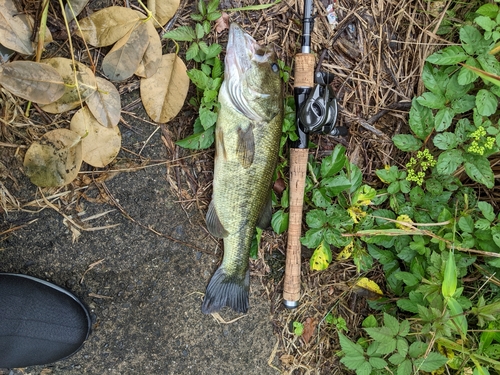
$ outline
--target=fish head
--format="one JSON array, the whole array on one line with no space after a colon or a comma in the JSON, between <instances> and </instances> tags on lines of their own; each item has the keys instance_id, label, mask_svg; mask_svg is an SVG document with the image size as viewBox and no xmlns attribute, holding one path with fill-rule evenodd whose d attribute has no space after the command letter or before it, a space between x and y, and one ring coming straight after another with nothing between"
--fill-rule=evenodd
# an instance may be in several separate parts
<instances>
[{"instance_id":1,"label":"fish head","mask_svg":"<svg viewBox=\"0 0 500 375\"><path fill-rule=\"evenodd\" d=\"M247 33L236 23L231 23L225 61L225 74L224 79L230 100L241 113L255 121L270 121L281 111L283 103L282 96L282 87L276 53L272 47L259 45L252 36Z\"/></svg>"}]
</instances>

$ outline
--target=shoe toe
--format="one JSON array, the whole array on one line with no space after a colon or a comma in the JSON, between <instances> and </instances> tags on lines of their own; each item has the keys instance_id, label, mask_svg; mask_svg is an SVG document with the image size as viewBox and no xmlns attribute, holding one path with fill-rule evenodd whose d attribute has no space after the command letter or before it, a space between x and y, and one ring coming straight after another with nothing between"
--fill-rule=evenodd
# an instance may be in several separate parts
<instances>
[{"instance_id":1,"label":"shoe toe","mask_svg":"<svg viewBox=\"0 0 500 375\"><path fill-rule=\"evenodd\" d=\"M7 274L0 274L0 367L11 368L46 364L51 363L69 356L78 350L89 335L90 329L90 318L87 309L73 294L51 283L25 275Z\"/></svg>"}]
</instances>

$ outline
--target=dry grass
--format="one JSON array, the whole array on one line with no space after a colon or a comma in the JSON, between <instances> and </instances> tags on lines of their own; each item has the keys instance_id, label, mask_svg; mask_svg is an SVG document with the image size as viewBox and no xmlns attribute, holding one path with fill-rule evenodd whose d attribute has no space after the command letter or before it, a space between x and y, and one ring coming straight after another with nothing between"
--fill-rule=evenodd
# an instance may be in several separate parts
<instances>
[{"instance_id":1,"label":"dry grass","mask_svg":"<svg viewBox=\"0 0 500 375\"><path fill-rule=\"evenodd\" d=\"M346 139L317 134L312 140L319 146L315 152L319 158L325 155L340 141L347 147L349 158L362 169L365 181L375 183L374 171L388 164L402 165L405 161L401 153L394 148L390 139L394 134L407 131L407 113L411 99L423 90L419 77L425 58L436 49L451 43L435 34L448 8L457 5L453 1L393 0L339 0L337 10L339 23L334 30L325 19L327 0L315 0L317 13L311 46L321 63L321 69L335 74L334 86L340 105L339 124L350 129ZM168 154L168 159L154 162L124 150L125 156L105 170L96 171L91 169L82 172L75 182L61 189L35 190L21 173L23 154L28 145L46 131L64 125L70 114L48 115L34 106L28 119L24 114L24 104L0 87L0 213L18 210L37 210L52 206L60 209L70 207L77 213L80 199L113 203L105 188L106 179L121 171L132 171L156 163L166 164L166 178L184 209L197 209L203 215L211 195L212 150L193 152L179 148L174 141L189 135L196 115L194 109L186 106L174 122L160 125L161 137ZM352 293L350 285L359 276L351 262L333 263L328 270L320 273L310 271L307 262L303 263L301 307L292 311L284 309L281 298L282 287L280 282L284 263L285 236L266 234L258 261L252 263L253 275L260 276L272 304L273 322L279 341L272 363L279 366L284 374L344 374L335 355L339 348L336 330L322 320L329 312L346 320L350 335L356 336L363 318L370 313L364 298ZM280 59L293 68L295 55L300 48L302 0L285 0L266 11L235 12L230 14L231 20L239 23L260 42L274 45ZM56 9L51 9L49 23L56 40L48 54L69 55L67 37ZM174 26L191 24L190 14L196 9L193 1L184 0L175 19ZM293 321L308 322L315 328L312 337L307 341L294 335L290 327ZM140 104L137 100L125 106L121 126L128 126L129 116L137 118L136 113ZM500 193L495 189L480 192L496 206ZM36 15L38 2L26 1L20 3L25 11ZM223 7L240 7L254 2L247 0L223 1ZM137 81L131 80L120 86L120 93L137 90ZM227 33L217 34L213 31L209 41L225 45ZM76 40L76 55L85 60L86 54L81 43ZM381 281L384 274L375 268L368 277ZM500 175L500 159L492 160L495 175ZM103 58L100 50L94 48L91 52L97 62ZM97 188L97 195L85 195L90 186ZM471 5L461 4L459 10L465 14ZM292 93L293 80L285 87L288 94ZM4 228L1 236L16 228ZM122 1L114 0L115 5L124 5ZM173 50L173 46L165 41L165 45ZM95 3L91 3L92 9L97 9Z\"/></svg>"}]
</instances>

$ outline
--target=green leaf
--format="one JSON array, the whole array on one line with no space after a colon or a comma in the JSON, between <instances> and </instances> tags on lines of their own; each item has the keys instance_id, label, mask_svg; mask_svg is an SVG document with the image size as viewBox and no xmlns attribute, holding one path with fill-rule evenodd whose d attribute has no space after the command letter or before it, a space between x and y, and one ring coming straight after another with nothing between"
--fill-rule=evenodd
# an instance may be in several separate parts
<instances>
[{"instance_id":1,"label":"green leaf","mask_svg":"<svg viewBox=\"0 0 500 375\"><path fill-rule=\"evenodd\" d=\"M422 73L422 77L421 77L425 87L430 91L438 95L444 95L445 89L447 85L448 79L448 75L438 69L434 69L432 65L428 63L425 63Z\"/></svg>"},{"instance_id":2,"label":"green leaf","mask_svg":"<svg viewBox=\"0 0 500 375\"><path fill-rule=\"evenodd\" d=\"M455 100L451 103L451 109L457 114L465 113L465 112L469 111L475 107L476 103L476 97L472 95L467 94Z\"/></svg>"},{"instance_id":3,"label":"green leaf","mask_svg":"<svg viewBox=\"0 0 500 375\"><path fill-rule=\"evenodd\" d=\"M392 137L392 140L397 148L403 151L416 151L421 148L422 144L422 141L409 134L399 134Z\"/></svg>"},{"instance_id":4,"label":"green leaf","mask_svg":"<svg viewBox=\"0 0 500 375\"><path fill-rule=\"evenodd\" d=\"M498 99L490 90L482 89L477 92L476 98L476 104L479 114L483 116L490 116L496 112L498 107Z\"/></svg>"},{"instance_id":5,"label":"green leaf","mask_svg":"<svg viewBox=\"0 0 500 375\"><path fill-rule=\"evenodd\" d=\"M398 320L394 317L391 315L384 312L383 316L384 318L384 326L386 326L394 336L398 334L400 325Z\"/></svg>"},{"instance_id":6,"label":"green leaf","mask_svg":"<svg viewBox=\"0 0 500 375\"><path fill-rule=\"evenodd\" d=\"M213 144L214 140L214 131L215 127L211 127L203 132L194 134L176 142L176 144L184 148L191 149L204 149L208 148Z\"/></svg>"},{"instance_id":7,"label":"green leaf","mask_svg":"<svg viewBox=\"0 0 500 375\"><path fill-rule=\"evenodd\" d=\"M446 99L443 95L436 94L432 92L425 92L419 97L416 98L417 102L423 106L433 109L440 109L445 107Z\"/></svg>"},{"instance_id":8,"label":"green leaf","mask_svg":"<svg viewBox=\"0 0 500 375\"><path fill-rule=\"evenodd\" d=\"M374 315L370 315L364 319L362 323L362 327L366 328L370 328L377 327L378 325L377 321Z\"/></svg>"},{"instance_id":9,"label":"green leaf","mask_svg":"<svg viewBox=\"0 0 500 375\"><path fill-rule=\"evenodd\" d=\"M426 60L431 63L438 65L454 65L458 63L466 60L468 56L465 52L462 47L458 46L450 46L444 48L429 56Z\"/></svg>"},{"instance_id":10,"label":"green leaf","mask_svg":"<svg viewBox=\"0 0 500 375\"><path fill-rule=\"evenodd\" d=\"M324 178L331 177L338 173L344 166L347 159L345 154L346 150L341 144L337 144L331 154L326 157L322 160L321 167L321 177Z\"/></svg>"},{"instance_id":11,"label":"green leaf","mask_svg":"<svg viewBox=\"0 0 500 375\"><path fill-rule=\"evenodd\" d=\"M202 71L197 69L191 69L186 72L188 76L195 86L202 90L206 90L209 79L206 74Z\"/></svg>"},{"instance_id":12,"label":"green leaf","mask_svg":"<svg viewBox=\"0 0 500 375\"><path fill-rule=\"evenodd\" d=\"M469 92L473 88L473 84L461 84L458 80L459 73L454 73L450 78L446 87L445 98L449 101L454 101L461 98Z\"/></svg>"},{"instance_id":13,"label":"green leaf","mask_svg":"<svg viewBox=\"0 0 500 375\"><path fill-rule=\"evenodd\" d=\"M208 3L207 8L207 13L211 13L217 10L219 6L220 1L218 0L212 0Z\"/></svg>"},{"instance_id":14,"label":"green leaf","mask_svg":"<svg viewBox=\"0 0 500 375\"><path fill-rule=\"evenodd\" d=\"M214 64L212 70L212 78L216 78L221 77L223 72L223 68L221 60L219 58L215 58L214 60ZM213 45L209 46L211 47L210 49L210 51Z\"/></svg>"},{"instance_id":15,"label":"green leaf","mask_svg":"<svg viewBox=\"0 0 500 375\"><path fill-rule=\"evenodd\" d=\"M339 342L343 352L344 352L345 356L348 357L362 356L364 355L364 351L361 345L354 343L341 333L339 332L338 334L339 338Z\"/></svg>"},{"instance_id":16,"label":"green leaf","mask_svg":"<svg viewBox=\"0 0 500 375\"><path fill-rule=\"evenodd\" d=\"M321 271L327 269L332 259L332 255L330 247L325 241L322 241L318 247L314 251L310 259L310 269L314 271Z\"/></svg>"},{"instance_id":17,"label":"green leaf","mask_svg":"<svg viewBox=\"0 0 500 375\"><path fill-rule=\"evenodd\" d=\"M210 21L214 21L220 18L223 15L219 12L212 12L207 15L207 20Z\"/></svg>"},{"instance_id":18,"label":"green leaf","mask_svg":"<svg viewBox=\"0 0 500 375\"><path fill-rule=\"evenodd\" d=\"M416 285L420 283L420 281L416 276L411 273L407 272L399 272L394 274L394 277L399 280L403 281L406 285L411 286L412 286Z\"/></svg>"},{"instance_id":19,"label":"green leaf","mask_svg":"<svg viewBox=\"0 0 500 375\"><path fill-rule=\"evenodd\" d=\"M328 219L325 211L323 210L316 209L308 212L306 216L306 222L309 228L320 228L324 226L328 221Z\"/></svg>"},{"instance_id":20,"label":"green leaf","mask_svg":"<svg viewBox=\"0 0 500 375\"><path fill-rule=\"evenodd\" d=\"M305 236L301 238L301 243L305 246L311 249L313 249L317 247L320 243L323 238L324 232L324 228L313 228L308 230L305 234Z\"/></svg>"},{"instance_id":21,"label":"green leaf","mask_svg":"<svg viewBox=\"0 0 500 375\"><path fill-rule=\"evenodd\" d=\"M414 358L418 358L419 357L425 353L428 347L429 346L425 343L420 341L416 341L410 345L409 352L410 357Z\"/></svg>"},{"instance_id":22,"label":"green leaf","mask_svg":"<svg viewBox=\"0 0 500 375\"><path fill-rule=\"evenodd\" d=\"M205 107L200 107L199 112L199 113L201 124L205 130L209 129L211 127L216 123L218 115L215 113L209 110Z\"/></svg>"},{"instance_id":23,"label":"green leaf","mask_svg":"<svg viewBox=\"0 0 500 375\"><path fill-rule=\"evenodd\" d=\"M350 180L344 175L337 175L337 176L326 178L321 181L320 186L326 188L326 192L330 197L334 197L343 191L347 190L347 189L351 188L352 184Z\"/></svg>"},{"instance_id":24,"label":"green leaf","mask_svg":"<svg viewBox=\"0 0 500 375\"><path fill-rule=\"evenodd\" d=\"M278 210L272 215L271 224L272 227L275 233L279 234L283 233L288 229L289 217L289 213L286 213L282 210Z\"/></svg>"},{"instance_id":25,"label":"green leaf","mask_svg":"<svg viewBox=\"0 0 500 375\"><path fill-rule=\"evenodd\" d=\"M460 28L460 39L462 43L462 46L469 55L480 54L488 52L488 48L490 43L485 40L480 32L474 27L470 25L465 25Z\"/></svg>"},{"instance_id":26,"label":"green leaf","mask_svg":"<svg viewBox=\"0 0 500 375\"><path fill-rule=\"evenodd\" d=\"M483 156L479 155L465 154L464 157L465 161L464 165L466 173L471 179L484 185L489 189L493 188L494 184L494 176L489 162L487 158Z\"/></svg>"},{"instance_id":27,"label":"green leaf","mask_svg":"<svg viewBox=\"0 0 500 375\"><path fill-rule=\"evenodd\" d=\"M198 3L198 10L201 15L206 15L207 11L207 8L204 0L199 0Z\"/></svg>"},{"instance_id":28,"label":"green leaf","mask_svg":"<svg viewBox=\"0 0 500 375\"><path fill-rule=\"evenodd\" d=\"M415 97L413 98L411 107L409 115L409 124L411 129L420 140L425 140L432 131L434 126L434 120L432 110L419 104Z\"/></svg>"},{"instance_id":29,"label":"green leaf","mask_svg":"<svg viewBox=\"0 0 500 375\"><path fill-rule=\"evenodd\" d=\"M370 365L374 368L377 369L382 369L386 367L387 366L387 362L384 359L376 357L370 357L369 360Z\"/></svg>"},{"instance_id":30,"label":"green leaf","mask_svg":"<svg viewBox=\"0 0 500 375\"><path fill-rule=\"evenodd\" d=\"M181 26L173 30L166 32L163 36L163 38L169 38L176 41L186 41L191 42L196 39L196 35L194 30L191 27L187 26Z\"/></svg>"},{"instance_id":31,"label":"green leaf","mask_svg":"<svg viewBox=\"0 0 500 375\"><path fill-rule=\"evenodd\" d=\"M441 153L438 158L436 166L436 170L439 174L446 175L450 175L456 171L458 167L462 164L463 160L462 151L457 149L451 149L453 150L448 150Z\"/></svg>"},{"instance_id":32,"label":"green leaf","mask_svg":"<svg viewBox=\"0 0 500 375\"><path fill-rule=\"evenodd\" d=\"M396 166L392 166L389 168L387 168L375 171L376 174L383 183L389 184L396 181L398 178L398 167Z\"/></svg>"},{"instance_id":33,"label":"green leaf","mask_svg":"<svg viewBox=\"0 0 500 375\"><path fill-rule=\"evenodd\" d=\"M202 39L204 37L205 33L203 27L200 23L196 23L195 28L195 32L197 40L198 39Z\"/></svg>"},{"instance_id":34,"label":"green leaf","mask_svg":"<svg viewBox=\"0 0 500 375\"><path fill-rule=\"evenodd\" d=\"M476 13L493 19L497 17L499 10L499 8L497 4L495 4L487 3L478 8L475 12Z\"/></svg>"},{"instance_id":35,"label":"green leaf","mask_svg":"<svg viewBox=\"0 0 500 375\"><path fill-rule=\"evenodd\" d=\"M490 203L483 201L481 201L477 203L479 209L485 218L490 222L494 220L496 216L493 207Z\"/></svg>"},{"instance_id":36,"label":"green leaf","mask_svg":"<svg viewBox=\"0 0 500 375\"><path fill-rule=\"evenodd\" d=\"M398 367L396 375L412 375L413 373L413 368L412 363L409 359L405 359Z\"/></svg>"},{"instance_id":37,"label":"green leaf","mask_svg":"<svg viewBox=\"0 0 500 375\"><path fill-rule=\"evenodd\" d=\"M294 333L295 335L300 336L303 334L304 329L304 325L301 323L297 321L294 321L293 323Z\"/></svg>"},{"instance_id":38,"label":"green leaf","mask_svg":"<svg viewBox=\"0 0 500 375\"><path fill-rule=\"evenodd\" d=\"M199 46L200 49L203 53L208 54L209 50L209 48L206 42L204 41L200 41L198 42Z\"/></svg>"},{"instance_id":39,"label":"green leaf","mask_svg":"<svg viewBox=\"0 0 500 375\"><path fill-rule=\"evenodd\" d=\"M437 132L441 132L449 128L455 115L454 109L447 107L441 109L436 113L435 118L435 128Z\"/></svg>"},{"instance_id":40,"label":"green leaf","mask_svg":"<svg viewBox=\"0 0 500 375\"><path fill-rule=\"evenodd\" d=\"M212 43L208 48L208 49L206 53L206 59L210 59L215 57L219 55L221 53L222 49L221 45L220 45L216 43ZM214 77L219 77L221 74L217 75Z\"/></svg>"},{"instance_id":41,"label":"green leaf","mask_svg":"<svg viewBox=\"0 0 500 375\"><path fill-rule=\"evenodd\" d=\"M442 284L442 295L446 298L451 298L454 294L456 290L457 286L457 268L454 253L455 252L451 251L446 261Z\"/></svg>"},{"instance_id":42,"label":"green leaf","mask_svg":"<svg viewBox=\"0 0 500 375\"><path fill-rule=\"evenodd\" d=\"M459 218L458 224L459 226L462 231L468 233L473 233L474 229L474 221L471 216L463 216Z\"/></svg>"},{"instance_id":43,"label":"green leaf","mask_svg":"<svg viewBox=\"0 0 500 375\"><path fill-rule=\"evenodd\" d=\"M331 200L326 193L325 188L317 188L313 190L312 199L312 200L316 207L325 208L326 208L331 204Z\"/></svg>"},{"instance_id":44,"label":"green leaf","mask_svg":"<svg viewBox=\"0 0 500 375\"><path fill-rule=\"evenodd\" d=\"M431 352L424 358L419 358L414 361L415 367L419 370L427 372L431 372L437 370L446 364L448 360L446 357L436 352Z\"/></svg>"},{"instance_id":45,"label":"green leaf","mask_svg":"<svg viewBox=\"0 0 500 375\"><path fill-rule=\"evenodd\" d=\"M456 148L458 144L458 140L455 134L450 132L444 132L438 134L433 138L433 142L436 147L442 150L447 150Z\"/></svg>"},{"instance_id":46,"label":"green leaf","mask_svg":"<svg viewBox=\"0 0 500 375\"><path fill-rule=\"evenodd\" d=\"M488 17L484 16L477 16L474 21L477 24L486 31L489 32L491 32L497 25L496 21L493 20Z\"/></svg>"},{"instance_id":47,"label":"green leaf","mask_svg":"<svg viewBox=\"0 0 500 375\"><path fill-rule=\"evenodd\" d=\"M471 70L464 67L461 67L459 73L458 72L457 82L462 85L466 85L472 83L477 80L478 76L478 75ZM475 58L471 57L470 57L466 60L465 64L476 68L481 68L480 64L479 63Z\"/></svg>"},{"instance_id":48,"label":"green leaf","mask_svg":"<svg viewBox=\"0 0 500 375\"><path fill-rule=\"evenodd\" d=\"M388 360L391 363L395 365L399 365L400 364L405 360L405 356L400 354L401 353L395 353L389 357Z\"/></svg>"},{"instance_id":49,"label":"green leaf","mask_svg":"<svg viewBox=\"0 0 500 375\"><path fill-rule=\"evenodd\" d=\"M395 336L392 331L390 327L382 326L384 327L368 328L363 328L368 334L371 337L376 341L380 343L377 349L377 353L384 355L392 352L396 349L396 345L397 341L394 337Z\"/></svg>"},{"instance_id":50,"label":"green leaf","mask_svg":"<svg viewBox=\"0 0 500 375\"><path fill-rule=\"evenodd\" d=\"M352 370L356 370L366 363L368 363L362 355L352 355L350 356L346 356L341 359L340 362L344 364L348 369ZM370 374L368 371L368 375Z\"/></svg>"}]
</instances>

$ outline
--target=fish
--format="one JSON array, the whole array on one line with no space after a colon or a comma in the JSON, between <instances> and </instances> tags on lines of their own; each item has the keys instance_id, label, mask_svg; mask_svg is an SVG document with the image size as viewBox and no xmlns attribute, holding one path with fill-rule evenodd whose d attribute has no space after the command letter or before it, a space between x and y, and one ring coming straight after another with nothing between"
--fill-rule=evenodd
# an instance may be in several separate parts
<instances>
[{"instance_id":1,"label":"fish","mask_svg":"<svg viewBox=\"0 0 500 375\"><path fill-rule=\"evenodd\" d=\"M271 192L275 169L277 164L283 119L283 93L279 67L274 49L268 46L261 46L236 23L231 23L226 51L224 77L218 96L220 106L215 131L215 155L212 199L206 215L206 224L209 231L213 236L223 239L224 254L222 262L209 281L202 305L202 313L209 314L218 311L227 306L240 313L247 313L249 305L249 258L251 245L257 226L264 229L270 225L272 213Z\"/></svg>"}]
</instances>

